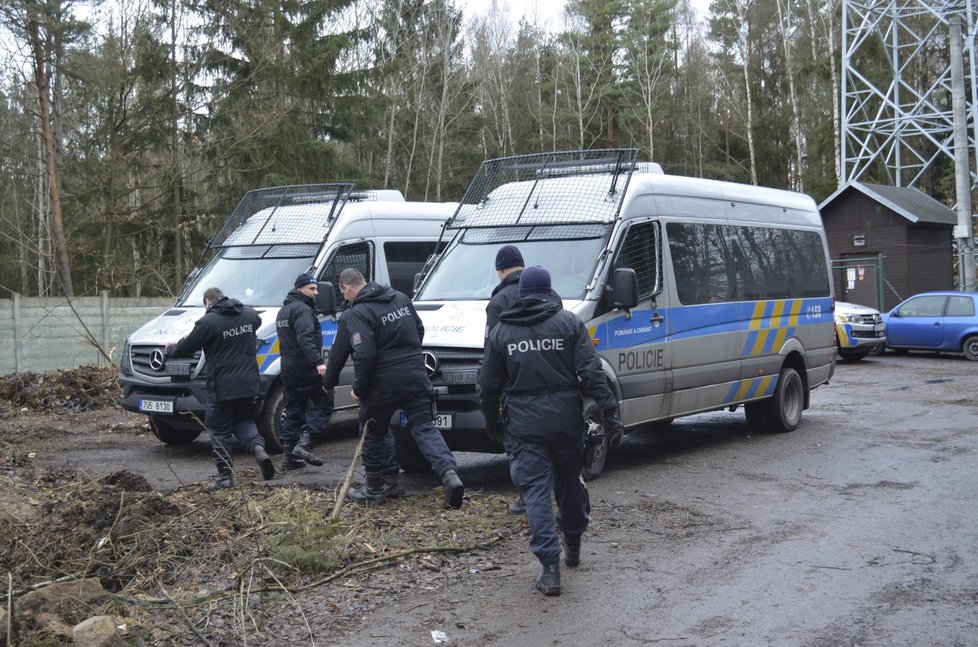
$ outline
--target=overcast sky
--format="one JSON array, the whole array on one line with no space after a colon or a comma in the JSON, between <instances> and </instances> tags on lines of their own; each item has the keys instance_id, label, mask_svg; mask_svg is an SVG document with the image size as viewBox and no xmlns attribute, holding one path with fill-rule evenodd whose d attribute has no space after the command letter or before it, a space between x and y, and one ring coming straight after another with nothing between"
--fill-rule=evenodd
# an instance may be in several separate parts
<instances>
[{"instance_id":1,"label":"overcast sky","mask_svg":"<svg viewBox=\"0 0 978 647\"><path fill-rule=\"evenodd\" d=\"M495 0L500 4L509 8L510 19L514 25L518 24L521 17L526 16L531 23L537 22L546 27L553 28L561 25L563 8L566 0ZM457 6L463 9L466 19L486 13L490 5L490 0L457 0ZM711 0L692 0L692 4L697 10L701 17L706 15Z\"/></svg>"}]
</instances>

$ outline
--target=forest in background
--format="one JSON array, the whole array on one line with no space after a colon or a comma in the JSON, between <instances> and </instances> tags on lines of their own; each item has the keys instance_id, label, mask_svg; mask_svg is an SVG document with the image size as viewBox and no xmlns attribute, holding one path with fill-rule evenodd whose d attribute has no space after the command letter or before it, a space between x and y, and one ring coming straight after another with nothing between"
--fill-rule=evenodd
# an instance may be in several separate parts
<instances>
[{"instance_id":1,"label":"forest in background","mask_svg":"<svg viewBox=\"0 0 978 647\"><path fill-rule=\"evenodd\" d=\"M395 188L411 200L457 201L483 159L531 152L632 146L672 174L713 178L802 191L821 201L839 186L841 2L809 0L713 0L708 16L698 16L687 0L567 0L560 25L515 20L494 0L479 15L467 15L451 0L3 0L0 11L0 217L0 294L154 296L175 294L241 196L250 189L294 183L354 182L361 188ZM924 189L949 205L955 201L951 164L931 170ZM938 36L912 74L925 78L946 67L948 46ZM890 67L880 51L880 66L860 64L885 87ZM883 168L860 179L890 184Z\"/></svg>"}]
</instances>

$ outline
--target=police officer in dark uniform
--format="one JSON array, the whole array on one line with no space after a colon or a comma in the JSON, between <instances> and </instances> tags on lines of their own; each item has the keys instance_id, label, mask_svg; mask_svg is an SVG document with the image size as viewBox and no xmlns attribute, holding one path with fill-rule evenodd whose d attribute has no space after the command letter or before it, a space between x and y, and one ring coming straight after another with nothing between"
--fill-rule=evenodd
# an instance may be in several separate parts
<instances>
[{"instance_id":1,"label":"police officer in dark uniform","mask_svg":"<svg viewBox=\"0 0 978 647\"><path fill-rule=\"evenodd\" d=\"M486 309L486 322L485 338L488 339L489 334L498 322L501 313L519 300L519 281L524 265L524 260L519 249L513 245L506 245L498 249L495 260L495 268L500 282L494 289ZM510 503L506 509L513 514L526 514L526 507L521 495L517 500Z\"/></svg>"},{"instance_id":2,"label":"police officer in dark uniform","mask_svg":"<svg viewBox=\"0 0 978 647\"><path fill-rule=\"evenodd\" d=\"M498 322L501 313L519 300L519 281L524 265L524 260L519 249L513 245L505 245L498 250L495 261L495 268L500 282L494 289L486 309L487 322L485 334L486 338Z\"/></svg>"},{"instance_id":3,"label":"police officer in dark uniform","mask_svg":"<svg viewBox=\"0 0 978 647\"><path fill-rule=\"evenodd\" d=\"M283 450L283 470L303 467L306 463L317 466L323 465L323 461L313 453L313 437L325 431L332 416L334 403L332 396L322 389L322 377L325 373L325 364L322 357L322 330L315 308L315 299L318 294L318 286L315 278L306 272L296 278L293 289L287 295L276 319L281 358L281 374L284 402L280 439Z\"/></svg>"},{"instance_id":4,"label":"police officer in dark uniform","mask_svg":"<svg viewBox=\"0 0 978 647\"><path fill-rule=\"evenodd\" d=\"M350 491L351 500L368 503L384 503L397 484L391 481L399 472L389 427L390 418L398 408L404 411L409 429L421 452L442 480L445 507L461 508L465 487L456 472L456 460L434 424L433 388L424 369L421 351L423 327L410 299L402 293L374 282L367 282L358 270L349 267L339 274L339 288L350 307L342 313L323 386L328 389L335 388L340 370L351 353L354 360L353 395L360 402L359 419L362 434L367 420L373 420L364 442L362 458L366 482L364 487Z\"/></svg>"},{"instance_id":5,"label":"police officer in dark uniform","mask_svg":"<svg viewBox=\"0 0 978 647\"><path fill-rule=\"evenodd\" d=\"M234 487L233 461L230 452L235 435L243 448L254 456L266 481L274 476L274 465L265 450L263 438L258 434L255 418L260 391L258 367L256 357L256 332L262 321L255 310L234 299L225 297L219 288L209 288L204 293L203 302L207 311L196 323L191 333L175 344L167 344L166 351L167 357L188 356L203 348L207 364L207 380L208 400L206 404L205 421L211 435L214 460L218 470L218 477L211 485L212 489Z\"/></svg>"},{"instance_id":6,"label":"police officer in dark uniform","mask_svg":"<svg viewBox=\"0 0 978 647\"><path fill-rule=\"evenodd\" d=\"M560 545L556 530L562 531L565 565L576 566L580 563L581 538L589 522L587 493L581 474L584 439L583 396L595 399L603 414L606 428L614 436L622 431L616 405L588 332L579 317L563 309L561 299L552 292L549 271L538 265L523 270L519 288L520 300L500 315L500 322L489 335L480 378L482 409L491 435L505 435L512 480L520 489L526 505L531 534L530 549L544 566L535 587L547 595L560 595ZM559 511L556 524L550 499L553 490Z\"/></svg>"}]
</instances>

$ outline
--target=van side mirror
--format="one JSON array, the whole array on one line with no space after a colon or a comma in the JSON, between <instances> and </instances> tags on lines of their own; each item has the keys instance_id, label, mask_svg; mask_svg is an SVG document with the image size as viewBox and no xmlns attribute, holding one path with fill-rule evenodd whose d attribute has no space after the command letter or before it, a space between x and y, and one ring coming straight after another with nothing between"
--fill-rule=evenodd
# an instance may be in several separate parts
<instances>
[{"instance_id":1,"label":"van side mirror","mask_svg":"<svg viewBox=\"0 0 978 647\"><path fill-rule=\"evenodd\" d=\"M630 309L635 307L638 302L638 291L637 276L635 270L631 268L619 268L615 270L613 280L613 307L617 309Z\"/></svg>"},{"instance_id":2,"label":"van side mirror","mask_svg":"<svg viewBox=\"0 0 978 647\"><path fill-rule=\"evenodd\" d=\"M317 283L318 289L318 293L315 300L316 309L322 314L327 315L334 315L336 312L336 299L335 290L331 282L324 282L322 281Z\"/></svg>"}]
</instances>

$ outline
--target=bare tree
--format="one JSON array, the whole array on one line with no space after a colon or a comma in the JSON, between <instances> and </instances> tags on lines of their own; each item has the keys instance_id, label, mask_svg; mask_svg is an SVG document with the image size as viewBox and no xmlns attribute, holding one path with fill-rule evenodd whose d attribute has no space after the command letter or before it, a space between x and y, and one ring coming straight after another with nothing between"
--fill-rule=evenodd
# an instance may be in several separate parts
<instances>
[{"instance_id":1,"label":"bare tree","mask_svg":"<svg viewBox=\"0 0 978 647\"><path fill-rule=\"evenodd\" d=\"M438 11L435 13L431 36L431 55L437 62L433 67L438 70L438 84L440 92L435 104L435 120L432 146L429 152L428 177L424 194L425 199L428 199L431 179L430 174L434 173L435 192L434 200L441 201L442 195L446 145L449 138L448 128L460 117L460 111L467 107L469 100L465 95L465 71L459 60L461 47L457 42L460 31L462 16L449 1L433 3Z\"/></svg>"},{"instance_id":2,"label":"bare tree","mask_svg":"<svg viewBox=\"0 0 978 647\"><path fill-rule=\"evenodd\" d=\"M795 143L795 162L793 169L792 188L800 192L804 192L804 162L806 157L805 144L801 126L801 114L798 96L795 84L796 71L793 64L792 49L792 22L791 3L787 0L776 0L778 19L778 28L783 49L785 68L785 74L789 87L789 99L791 106L791 123L790 130Z\"/></svg>"},{"instance_id":3,"label":"bare tree","mask_svg":"<svg viewBox=\"0 0 978 647\"><path fill-rule=\"evenodd\" d=\"M655 134L662 101L672 89L664 78L670 62L669 44L665 37L670 25L674 10L674 0L633 0L629 8L630 17L624 35L624 67L626 105L634 106L633 110L638 113L643 127L649 159L656 159Z\"/></svg>"},{"instance_id":4,"label":"bare tree","mask_svg":"<svg viewBox=\"0 0 978 647\"><path fill-rule=\"evenodd\" d=\"M26 43L36 93L41 146L40 157L44 172L48 204L47 209L46 228L50 232L56 291L69 297L74 295L68 250L62 214L57 144L55 140L54 109L52 102L52 74L57 50L62 47L67 34L68 11L70 4L55 0L36 2L28 0L10 0L0 5L0 17L13 35Z\"/></svg>"},{"instance_id":5,"label":"bare tree","mask_svg":"<svg viewBox=\"0 0 978 647\"><path fill-rule=\"evenodd\" d=\"M511 154L515 146L513 127L510 111L511 103L508 90L511 79L507 73L507 53L511 45L510 38L509 12L496 0L492 0L485 15L475 18L470 31L472 70L475 108L483 120L480 135L486 155L491 156Z\"/></svg>"}]
</instances>

